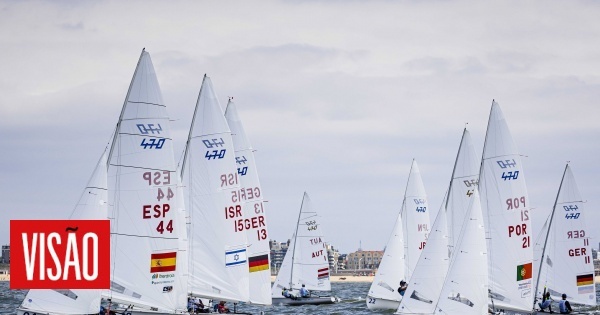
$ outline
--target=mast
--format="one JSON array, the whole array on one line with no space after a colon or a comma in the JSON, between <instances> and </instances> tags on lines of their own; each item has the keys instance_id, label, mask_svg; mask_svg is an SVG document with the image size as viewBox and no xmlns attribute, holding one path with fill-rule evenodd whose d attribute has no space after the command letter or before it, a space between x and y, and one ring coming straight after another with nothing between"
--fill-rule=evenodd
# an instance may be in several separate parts
<instances>
[{"instance_id":1,"label":"mast","mask_svg":"<svg viewBox=\"0 0 600 315\"><path fill-rule=\"evenodd\" d=\"M199 101L202 94L202 90L204 86L204 83L207 77L207 75L205 74L202 81L200 92L199 92L191 124L190 129L186 143L183 159L181 166L181 169L180 178L183 178L185 166L185 162L186 163L189 150L189 146L191 139L194 125L198 108Z\"/></svg>"},{"instance_id":2,"label":"mast","mask_svg":"<svg viewBox=\"0 0 600 315\"><path fill-rule=\"evenodd\" d=\"M408 177L403 200L401 208L401 212L400 217L401 215L402 222L404 245L404 254L405 260L404 264L405 274L405 279L408 274L409 268L408 264L406 261L408 257L408 233L407 220L405 211L406 205L406 194L408 190L408 184L409 184L415 159L413 158L409 172L409 176Z\"/></svg>"},{"instance_id":3,"label":"mast","mask_svg":"<svg viewBox=\"0 0 600 315\"><path fill-rule=\"evenodd\" d=\"M463 130L463 132L459 146L459 150L457 152L453 169L448 189L446 193L447 195L451 190L453 181L456 170L456 168L460 154L464 138L467 128L466 130L466 126ZM445 210L447 210L448 205L449 201L449 198L446 198L445 206Z\"/></svg>"},{"instance_id":4,"label":"mast","mask_svg":"<svg viewBox=\"0 0 600 315\"><path fill-rule=\"evenodd\" d=\"M306 198L307 194L305 191L302 200L296 227L296 230L294 234L294 247L292 253L291 269L290 276L290 290L294 289L292 288L293 282L292 284L293 276L294 260L296 249L296 244L298 233L298 229L302 211L305 198Z\"/></svg>"},{"instance_id":5,"label":"mast","mask_svg":"<svg viewBox=\"0 0 600 315\"><path fill-rule=\"evenodd\" d=\"M548 229L542 250L542 254L540 260L540 266L538 270L538 275L535 287L534 294L537 294L537 292L541 275L541 271L543 264L548 238L550 234L553 219L556 207L563 183L569 164L567 163L564 170L556 197L550 217L548 225ZM533 308L535 305L536 299L534 297L534 303Z\"/></svg>"},{"instance_id":6,"label":"mast","mask_svg":"<svg viewBox=\"0 0 600 315\"><path fill-rule=\"evenodd\" d=\"M125 110L135 78L138 72L139 66L143 55L145 51L145 48L143 48L139 58L131 81L122 108L115 130L109 152L107 162L107 169L110 164L116 140L120 131L121 122L125 112Z\"/></svg>"},{"instance_id":7,"label":"mast","mask_svg":"<svg viewBox=\"0 0 600 315\"><path fill-rule=\"evenodd\" d=\"M484 168L484 162L485 158L484 158L486 150L488 137L486 136L489 134L490 122L492 115L495 101L493 98L492 104L488 118L488 123L486 129L486 135L484 139L484 144L481 158L479 174L477 179L478 185L478 191L480 186L479 185ZM489 240L488 247L491 242L491 237L488 226L484 231L486 240L486 244ZM492 308L495 312L494 300L491 294L492 290L491 287L491 283L488 283L488 291L490 294L490 299L492 304ZM487 252L488 257L488 261L492 261L492 257L491 253L494 252L489 250ZM486 198L485 204L486 210L488 205L488 198ZM485 211L488 218L487 222L489 222L489 211ZM483 213L483 203L480 199L481 208ZM488 269L489 271L489 264ZM490 277L490 275L487 276Z\"/></svg>"}]
</instances>

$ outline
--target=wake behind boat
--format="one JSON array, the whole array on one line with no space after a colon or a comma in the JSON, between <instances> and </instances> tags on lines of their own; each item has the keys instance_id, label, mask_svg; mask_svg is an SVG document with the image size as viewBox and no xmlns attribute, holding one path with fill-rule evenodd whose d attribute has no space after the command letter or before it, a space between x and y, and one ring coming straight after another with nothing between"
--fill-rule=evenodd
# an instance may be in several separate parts
<instances>
[{"instance_id":1,"label":"wake behind boat","mask_svg":"<svg viewBox=\"0 0 600 315\"><path fill-rule=\"evenodd\" d=\"M282 263L280 270L272 288L272 294L273 304L301 305L310 304L331 304L340 300L330 296L321 296L313 292L308 297L302 297L299 292L303 287L308 291L331 292L331 287L327 252L323 232L317 212L313 208L308 195L305 191L293 239ZM291 289L290 297L283 296L283 290Z\"/></svg>"}]
</instances>

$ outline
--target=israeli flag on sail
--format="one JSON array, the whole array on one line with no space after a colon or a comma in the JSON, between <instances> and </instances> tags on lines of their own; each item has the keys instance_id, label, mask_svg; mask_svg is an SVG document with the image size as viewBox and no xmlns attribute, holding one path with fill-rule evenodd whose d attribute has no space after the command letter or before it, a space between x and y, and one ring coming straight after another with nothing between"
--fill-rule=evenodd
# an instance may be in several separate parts
<instances>
[{"instance_id":1,"label":"israeli flag on sail","mask_svg":"<svg viewBox=\"0 0 600 315\"><path fill-rule=\"evenodd\" d=\"M243 249L239 249L226 251L225 254L225 261L226 267L237 266L235 265L245 264L247 261L247 257L246 250L245 248Z\"/></svg>"}]
</instances>

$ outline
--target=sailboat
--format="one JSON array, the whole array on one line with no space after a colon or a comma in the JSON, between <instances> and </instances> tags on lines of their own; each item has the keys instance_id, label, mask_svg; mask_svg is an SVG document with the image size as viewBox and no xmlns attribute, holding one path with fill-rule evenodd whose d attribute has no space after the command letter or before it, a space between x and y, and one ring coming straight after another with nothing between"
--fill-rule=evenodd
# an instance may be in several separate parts
<instances>
[{"instance_id":1,"label":"sailboat","mask_svg":"<svg viewBox=\"0 0 600 315\"><path fill-rule=\"evenodd\" d=\"M244 221L247 227L246 231L248 239L248 264L250 293L249 300L252 304L272 305L271 292L271 285L269 257L270 250L264 202L256 166L253 150L237 112L234 102L230 99L226 107L225 116L232 133L232 137L235 153L235 158L237 165L237 172L239 176L242 189L250 188L252 190L258 192L253 198L244 200L241 205L242 211L245 215Z\"/></svg>"},{"instance_id":2,"label":"sailboat","mask_svg":"<svg viewBox=\"0 0 600 315\"><path fill-rule=\"evenodd\" d=\"M442 290L442 286L447 276L452 250L458 244L459 234L468 212L472 197L477 184L478 168L470 134L465 127L460 143L451 178L447 195L444 199L443 206L438 213L427 240L427 246L423 249L404 296L397 310L397 314L434 314L437 302Z\"/></svg>"},{"instance_id":3,"label":"sailboat","mask_svg":"<svg viewBox=\"0 0 600 315\"><path fill-rule=\"evenodd\" d=\"M186 227L179 214L177 190L178 185L169 123L169 119L149 53L143 50L140 57L122 108L108 156L108 183L110 203L113 207L111 216L111 290L102 296L112 301L129 305L127 312L133 314L177 314L187 312L187 275L182 272L187 261L182 253L187 249L181 248L180 239L185 238Z\"/></svg>"},{"instance_id":4,"label":"sailboat","mask_svg":"<svg viewBox=\"0 0 600 315\"><path fill-rule=\"evenodd\" d=\"M590 238L586 225L584 205L570 166L567 164L564 171L552 212L544 228L543 247L541 258L539 262L535 267L539 267L535 287L536 296L541 297L545 292L549 292L554 300L560 300L563 293L567 294L569 303L596 306L596 293L594 281L594 266L589 242Z\"/></svg>"},{"instance_id":5,"label":"sailboat","mask_svg":"<svg viewBox=\"0 0 600 315\"><path fill-rule=\"evenodd\" d=\"M247 202L256 201L261 196L259 187L242 187L236 165L234 146L229 127L209 77L205 75L202 82L186 144L180 175L184 186L186 206L190 218L189 255L189 295L197 297L236 302L250 302L247 230L252 226L252 219L244 215L243 206Z\"/></svg>"},{"instance_id":6,"label":"sailboat","mask_svg":"<svg viewBox=\"0 0 600 315\"><path fill-rule=\"evenodd\" d=\"M329 264L327 257L327 252L321 220L313 206L308 195L305 191L303 198L293 239L287 251L276 279L272 288L272 294L273 304L301 305L308 304L330 304L340 301L336 297L319 295L315 292L327 292L331 290ZM282 290L286 288L292 290L299 290L303 285L311 292L311 296L307 298L299 297L296 299L282 297Z\"/></svg>"},{"instance_id":7,"label":"sailboat","mask_svg":"<svg viewBox=\"0 0 600 315\"><path fill-rule=\"evenodd\" d=\"M490 306L495 310L503 310L529 313L533 304L533 249L531 239L532 233L530 205L521 159L499 105L493 100L491 108L480 169L479 186L486 230L488 262Z\"/></svg>"},{"instance_id":8,"label":"sailboat","mask_svg":"<svg viewBox=\"0 0 600 315\"><path fill-rule=\"evenodd\" d=\"M17 315L38 314L93 314L98 312L100 308L101 296L101 290L89 289L49 290L31 289L27 294L21 305L17 310ZM107 185L106 152L104 152L97 164L70 218L80 220L107 220Z\"/></svg>"},{"instance_id":9,"label":"sailboat","mask_svg":"<svg viewBox=\"0 0 600 315\"><path fill-rule=\"evenodd\" d=\"M372 310L383 309L398 309L402 297L396 290L401 280L407 281L412 274L427 240L430 223L427 198L416 160L413 159L401 211L395 225L393 232L388 241L385 252L368 294L366 302L368 308ZM403 245L402 250L397 246Z\"/></svg>"}]
</instances>

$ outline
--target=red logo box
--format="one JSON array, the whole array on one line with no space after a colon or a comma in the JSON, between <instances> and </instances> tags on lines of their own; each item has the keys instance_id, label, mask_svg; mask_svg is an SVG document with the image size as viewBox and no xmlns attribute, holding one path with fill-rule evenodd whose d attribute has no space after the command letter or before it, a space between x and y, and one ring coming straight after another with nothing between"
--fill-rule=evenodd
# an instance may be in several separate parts
<instances>
[{"instance_id":1,"label":"red logo box","mask_svg":"<svg viewBox=\"0 0 600 315\"><path fill-rule=\"evenodd\" d=\"M109 289L110 285L110 220L10 220L10 252L11 259L10 270L11 276L10 289Z\"/></svg>"}]
</instances>

